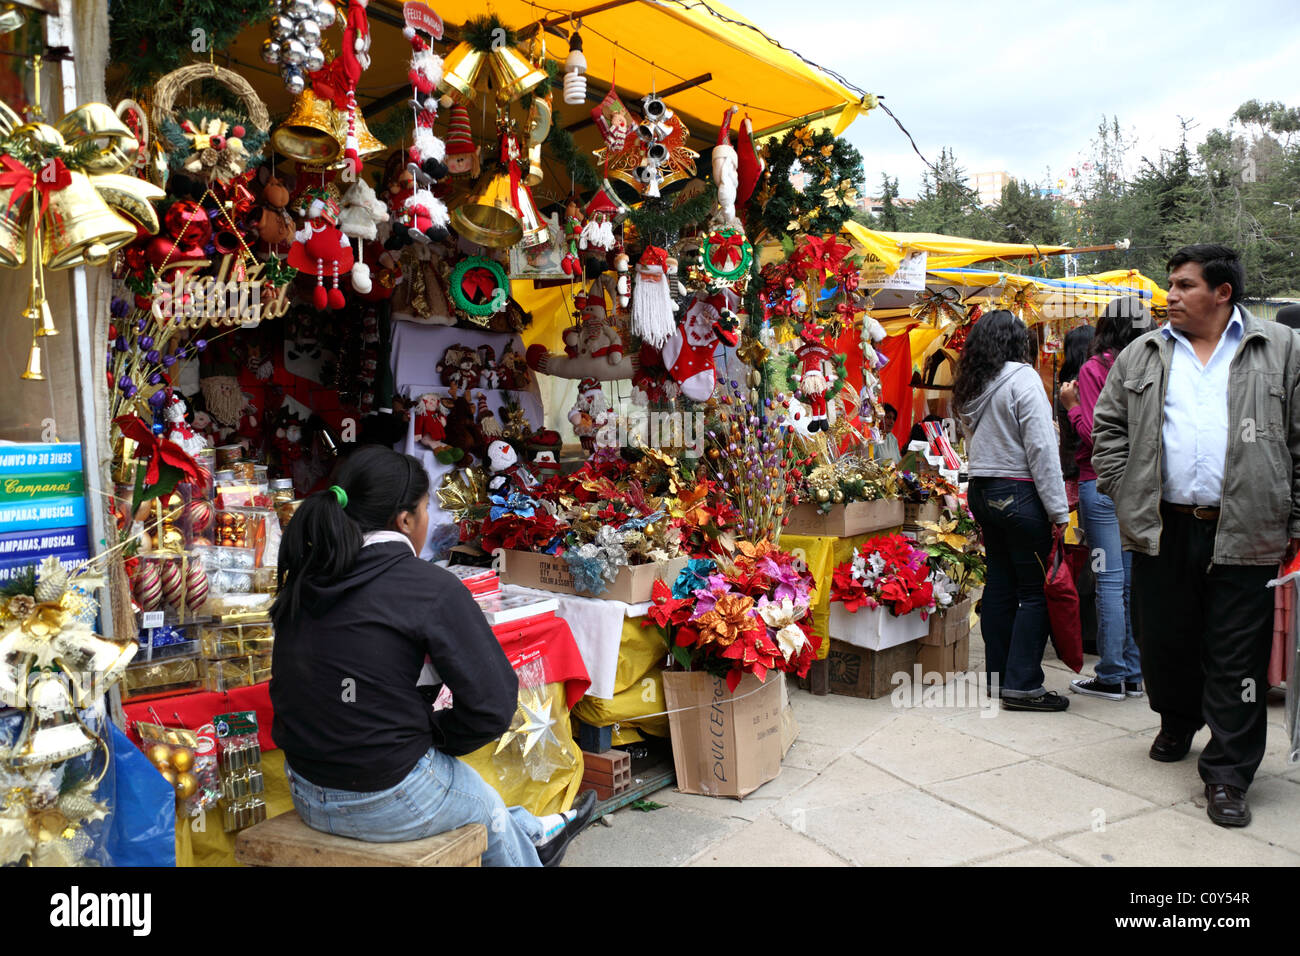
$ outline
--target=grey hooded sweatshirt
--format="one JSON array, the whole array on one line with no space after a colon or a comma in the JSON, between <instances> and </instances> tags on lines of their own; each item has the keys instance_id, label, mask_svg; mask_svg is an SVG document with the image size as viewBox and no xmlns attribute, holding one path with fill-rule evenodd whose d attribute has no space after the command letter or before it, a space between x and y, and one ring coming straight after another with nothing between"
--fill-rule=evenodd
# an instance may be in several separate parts
<instances>
[{"instance_id":1,"label":"grey hooded sweatshirt","mask_svg":"<svg viewBox=\"0 0 1300 956\"><path fill-rule=\"evenodd\" d=\"M1031 479L1049 518L1055 525L1068 522L1069 511L1049 400L1038 374L1028 364L1007 362L989 385L961 411L960 420L968 444L969 477Z\"/></svg>"}]
</instances>

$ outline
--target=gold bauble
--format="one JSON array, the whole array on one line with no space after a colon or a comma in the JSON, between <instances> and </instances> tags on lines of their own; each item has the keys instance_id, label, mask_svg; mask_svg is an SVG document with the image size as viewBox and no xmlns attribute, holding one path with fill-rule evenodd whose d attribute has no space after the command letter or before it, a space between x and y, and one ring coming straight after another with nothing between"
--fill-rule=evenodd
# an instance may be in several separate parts
<instances>
[{"instance_id":1,"label":"gold bauble","mask_svg":"<svg viewBox=\"0 0 1300 956\"><path fill-rule=\"evenodd\" d=\"M830 495L827 489L822 488L816 490L816 497L819 502L825 502L830 499Z\"/></svg>"},{"instance_id":2,"label":"gold bauble","mask_svg":"<svg viewBox=\"0 0 1300 956\"><path fill-rule=\"evenodd\" d=\"M160 743L156 743L149 746L147 753L149 760L161 769L165 768L169 763L172 756L172 748L166 744Z\"/></svg>"},{"instance_id":3,"label":"gold bauble","mask_svg":"<svg viewBox=\"0 0 1300 956\"><path fill-rule=\"evenodd\" d=\"M189 749L183 748L178 748L173 754L171 760L171 765L175 770L183 775L193 767L194 763L194 755Z\"/></svg>"},{"instance_id":4,"label":"gold bauble","mask_svg":"<svg viewBox=\"0 0 1300 956\"><path fill-rule=\"evenodd\" d=\"M842 503L844 500L844 494L842 490L836 489L833 496L835 503Z\"/></svg>"},{"instance_id":5,"label":"gold bauble","mask_svg":"<svg viewBox=\"0 0 1300 956\"><path fill-rule=\"evenodd\" d=\"M186 772L182 772L177 777L174 785L176 793L179 799L184 800L188 799L198 789L198 780L194 774Z\"/></svg>"},{"instance_id":6,"label":"gold bauble","mask_svg":"<svg viewBox=\"0 0 1300 956\"><path fill-rule=\"evenodd\" d=\"M174 787L176 786L176 775L170 770L160 770L161 774L168 784Z\"/></svg>"}]
</instances>

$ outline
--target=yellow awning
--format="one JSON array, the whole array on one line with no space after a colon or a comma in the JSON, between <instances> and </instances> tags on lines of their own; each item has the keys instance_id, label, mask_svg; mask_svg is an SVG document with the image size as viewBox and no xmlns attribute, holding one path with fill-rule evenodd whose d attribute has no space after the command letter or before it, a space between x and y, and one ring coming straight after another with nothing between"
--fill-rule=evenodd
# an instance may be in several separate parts
<instances>
[{"instance_id":1,"label":"yellow awning","mask_svg":"<svg viewBox=\"0 0 1300 956\"><path fill-rule=\"evenodd\" d=\"M927 269L958 268L980 262L1016 258L1033 258L1065 250L1068 246L1002 243L925 233L884 232L872 230L853 220L843 226L858 254L864 256L864 271L883 266L886 272L893 273L904 257L913 252L927 252Z\"/></svg>"}]
</instances>

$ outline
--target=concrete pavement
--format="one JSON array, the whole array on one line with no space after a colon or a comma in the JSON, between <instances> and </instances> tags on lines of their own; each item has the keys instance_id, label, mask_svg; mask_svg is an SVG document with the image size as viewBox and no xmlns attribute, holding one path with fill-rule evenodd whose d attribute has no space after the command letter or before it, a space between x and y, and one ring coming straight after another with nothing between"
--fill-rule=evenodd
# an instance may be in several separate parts
<instances>
[{"instance_id":1,"label":"concrete pavement","mask_svg":"<svg viewBox=\"0 0 1300 956\"><path fill-rule=\"evenodd\" d=\"M1070 710L1058 715L946 706L831 696L817 697L791 686L789 695L801 731L776 778L742 801L681 794L668 787L650 796L665 808L649 812L621 809L579 836L569 850L564 865L653 866L913 865L1030 866L1300 866L1300 764L1288 764L1281 698L1269 700L1268 752L1248 796L1254 819L1248 828L1228 831L1209 822L1195 760L1209 736L1203 729L1184 761L1169 765L1150 760L1146 752L1160 722L1143 698L1118 702L1069 694L1070 671L1048 649L1047 688L1070 696ZM971 669L981 671L983 646L977 631L972 635Z\"/></svg>"}]
</instances>

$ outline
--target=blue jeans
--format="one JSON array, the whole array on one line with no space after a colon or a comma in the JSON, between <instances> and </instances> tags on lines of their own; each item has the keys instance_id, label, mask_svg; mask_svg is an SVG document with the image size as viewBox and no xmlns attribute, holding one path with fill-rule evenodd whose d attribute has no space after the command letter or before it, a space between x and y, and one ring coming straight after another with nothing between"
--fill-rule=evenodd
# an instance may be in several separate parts
<instances>
[{"instance_id":1,"label":"blue jeans","mask_svg":"<svg viewBox=\"0 0 1300 956\"><path fill-rule=\"evenodd\" d=\"M1106 684L1124 681L1136 684L1142 680L1139 650L1134 640L1130 610L1132 555L1122 549L1118 520L1112 500L1096 490L1096 480L1079 482L1080 513L1096 579L1096 601L1098 620L1098 648L1100 659L1094 670L1095 676Z\"/></svg>"},{"instance_id":2,"label":"blue jeans","mask_svg":"<svg viewBox=\"0 0 1300 956\"><path fill-rule=\"evenodd\" d=\"M286 761L286 772L295 809L306 825L322 832L372 842L399 842L419 840L472 823L483 823L488 829L488 845L482 859L483 866L541 866L533 840L543 837L543 826L536 816L517 806L506 808L500 796L468 765L431 747L402 782L384 791L358 792L320 787L294 774Z\"/></svg>"},{"instance_id":3,"label":"blue jeans","mask_svg":"<svg viewBox=\"0 0 1300 956\"><path fill-rule=\"evenodd\" d=\"M1043 578L1051 544L1051 524L1032 482L997 478L972 477L968 487L968 504L982 531L986 555L986 580L981 604L980 625L986 648L986 672L990 682L997 680L1002 698L1033 698L1045 693L1042 659L1048 636L1048 617Z\"/></svg>"}]
</instances>

